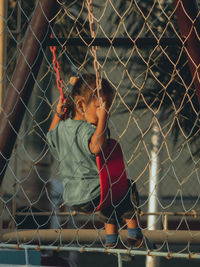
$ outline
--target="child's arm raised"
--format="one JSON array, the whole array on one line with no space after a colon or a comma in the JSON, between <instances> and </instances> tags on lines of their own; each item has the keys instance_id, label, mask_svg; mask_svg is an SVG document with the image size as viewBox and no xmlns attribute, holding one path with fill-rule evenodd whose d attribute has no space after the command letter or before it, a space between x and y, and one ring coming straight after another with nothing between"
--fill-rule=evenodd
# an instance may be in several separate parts
<instances>
[{"instance_id":1,"label":"child's arm raised","mask_svg":"<svg viewBox=\"0 0 200 267\"><path fill-rule=\"evenodd\" d=\"M97 113L98 121L96 129L91 139L89 146L90 149L93 154L99 154L102 150L105 145L106 145L107 133L107 122L108 114L106 110L106 104L105 100L102 104L102 100L100 98L99 103L100 101L100 105L97 109Z\"/></svg>"},{"instance_id":2,"label":"child's arm raised","mask_svg":"<svg viewBox=\"0 0 200 267\"><path fill-rule=\"evenodd\" d=\"M63 111L63 105L64 107L65 99L64 102L61 98L61 96L57 105L56 112L51 123L49 130L53 130L55 127L62 119L63 114L65 114L66 110L65 108Z\"/></svg>"}]
</instances>

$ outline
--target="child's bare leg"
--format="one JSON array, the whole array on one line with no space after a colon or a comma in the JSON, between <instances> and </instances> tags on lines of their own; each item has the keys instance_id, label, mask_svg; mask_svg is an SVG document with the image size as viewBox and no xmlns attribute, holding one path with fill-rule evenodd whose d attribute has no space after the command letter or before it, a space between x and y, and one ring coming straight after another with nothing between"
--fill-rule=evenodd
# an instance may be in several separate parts
<instances>
[{"instance_id":1,"label":"child's bare leg","mask_svg":"<svg viewBox=\"0 0 200 267\"><path fill-rule=\"evenodd\" d=\"M118 229L116 225L115 224L105 223L105 228L106 234L113 234L118 232Z\"/></svg>"},{"instance_id":2,"label":"child's bare leg","mask_svg":"<svg viewBox=\"0 0 200 267\"><path fill-rule=\"evenodd\" d=\"M127 219L125 220L127 228L137 228L138 226L137 220L135 219Z\"/></svg>"},{"instance_id":3,"label":"child's bare leg","mask_svg":"<svg viewBox=\"0 0 200 267\"><path fill-rule=\"evenodd\" d=\"M116 245L118 237L118 229L117 225L109 223L105 223L104 226L105 224L106 240L106 246L111 247Z\"/></svg>"}]
</instances>

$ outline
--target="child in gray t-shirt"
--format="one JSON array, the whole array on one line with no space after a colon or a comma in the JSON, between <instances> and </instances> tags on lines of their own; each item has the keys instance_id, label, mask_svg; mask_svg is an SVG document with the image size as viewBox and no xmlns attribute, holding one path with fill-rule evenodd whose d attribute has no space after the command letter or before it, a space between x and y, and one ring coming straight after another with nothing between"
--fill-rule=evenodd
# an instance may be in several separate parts
<instances>
[{"instance_id":1,"label":"child in gray t-shirt","mask_svg":"<svg viewBox=\"0 0 200 267\"><path fill-rule=\"evenodd\" d=\"M47 134L47 139L52 150L55 150L58 155L60 164L60 174L62 179L64 190L63 198L67 205L72 207L77 210L84 212L93 212L98 205L100 200L100 186L99 175L96 163L96 155L102 152L107 144L107 140L108 130L107 126L108 122L108 111L111 105L113 98L113 90L107 80L102 79L101 84L100 96L98 97L96 86L96 77L92 74L84 74L79 78L74 76L71 82L73 85L72 92L66 101L60 98L55 115L50 126L49 132ZM137 207L139 204L138 195L135 184L129 181L129 191L124 199L115 208L111 206L100 211L100 217L103 221L105 225L106 237L106 247L113 247L117 244L118 236L117 230L118 228L118 223L124 220L128 229L128 241L131 246L141 246L143 242L143 236L141 230L138 226L135 216L137 213ZM67 119L63 119L67 116Z\"/></svg>"}]
</instances>

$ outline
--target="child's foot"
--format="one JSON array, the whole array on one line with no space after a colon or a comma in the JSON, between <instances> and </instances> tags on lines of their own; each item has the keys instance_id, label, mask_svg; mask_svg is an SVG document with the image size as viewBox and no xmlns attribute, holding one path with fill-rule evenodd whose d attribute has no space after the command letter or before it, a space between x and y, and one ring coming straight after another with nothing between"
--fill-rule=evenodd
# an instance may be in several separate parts
<instances>
[{"instance_id":1,"label":"child's foot","mask_svg":"<svg viewBox=\"0 0 200 267\"><path fill-rule=\"evenodd\" d=\"M135 227L137 228L128 228L128 230L127 245L131 248L144 248L145 246L144 238L141 230L139 227Z\"/></svg>"},{"instance_id":2,"label":"child's foot","mask_svg":"<svg viewBox=\"0 0 200 267\"><path fill-rule=\"evenodd\" d=\"M127 239L127 243L128 247L133 248L145 248L145 243L143 238L138 238L140 239L128 237Z\"/></svg>"},{"instance_id":3,"label":"child's foot","mask_svg":"<svg viewBox=\"0 0 200 267\"><path fill-rule=\"evenodd\" d=\"M117 246L118 242L118 233L114 233L112 234L106 234L105 243L105 247L110 248L115 248Z\"/></svg>"},{"instance_id":4,"label":"child's foot","mask_svg":"<svg viewBox=\"0 0 200 267\"><path fill-rule=\"evenodd\" d=\"M151 250L156 249L156 248L155 244L151 243L147 238L143 236L142 238L137 239L129 237L127 239L127 245L131 248L145 248L149 250Z\"/></svg>"}]
</instances>

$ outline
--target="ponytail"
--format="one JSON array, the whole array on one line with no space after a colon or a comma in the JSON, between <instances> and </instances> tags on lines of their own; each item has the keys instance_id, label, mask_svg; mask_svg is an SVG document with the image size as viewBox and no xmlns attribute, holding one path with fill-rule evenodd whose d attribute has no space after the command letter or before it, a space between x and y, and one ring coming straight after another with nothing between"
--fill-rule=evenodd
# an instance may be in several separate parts
<instances>
[{"instance_id":1,"label":"ponytail","mask_svg":"<svg viewBox=\"0 0 200 267\"><path fill-rule=\"evenodd\" d=\"M88 102L91 96L94 92L93 90L96 90L96 76L93 74L82 74L81 77L71 77L69 82L72 87L71 94L67 97L65 105L67 117L71 117L72 118L74 117L76 112L76 108L75 97L81 96L85 98ZM103 94L108 95L111 102L112 102L113 96L113 89L110 84L106 79L102 79L101 82Z\"/></svg>"}]
</instances>

